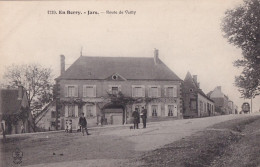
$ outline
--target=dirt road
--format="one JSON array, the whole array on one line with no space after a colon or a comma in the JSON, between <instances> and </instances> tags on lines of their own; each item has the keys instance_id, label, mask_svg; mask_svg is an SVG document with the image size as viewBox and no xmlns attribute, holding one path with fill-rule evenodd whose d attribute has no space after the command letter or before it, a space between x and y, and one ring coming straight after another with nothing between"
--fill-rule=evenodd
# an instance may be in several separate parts
<instances>
[{"instance_id":1,"label":"dirt road","mask_svg":"<svg viewBox=\"0 0 260 167\"><path fill-rule=\"evenodd\" d=\"M254 115L228 115L226 116L221 116L205 118L168 121L148 124L147 129L130 130L128 126L116 128L110 128L90 130L92 134L91 136L83 136L79 133L66 134L64 133L48 133L32 135L26 135L18 137L9 138L7 142L0 147L2 155L0 155L2 166L12 165L13 161L12 153L17 147L23 152L22 165L25 166L34 166L38 167L43 166L53 166L57 167L76 166L123 166L130 159L137 159L145 153L155 149L161 148L165 145L199 132L212 125L229 120L246 117L254 117Z\"/></svg>"}]
</instances>

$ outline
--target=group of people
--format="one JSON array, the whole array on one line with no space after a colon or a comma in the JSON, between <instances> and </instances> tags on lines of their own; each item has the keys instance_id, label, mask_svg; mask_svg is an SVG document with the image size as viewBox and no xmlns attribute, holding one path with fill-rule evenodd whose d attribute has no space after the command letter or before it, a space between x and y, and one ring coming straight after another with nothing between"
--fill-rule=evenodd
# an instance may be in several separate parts
<instances>
[{"instance_id":1,"label":"group of people","mask_svg":"<svg viewBox=\"0 0 260 167\"><path fill-rule=\"evenodd\" d=\"M140 114L137 107L136 109L135 107L135 110L132 114L133 119L134 117L134 129L139 129L138 123L139 125L140 121L140 117L142 118L143 126L143 128L146 128L147 111L144 107L143 108L142 106L142 110ZM84 113L81 113L81 116L80 116L78 124L79 124L80 130L82 133L84 137L84 133L85 131L87 135L90 135L89 131L88 133L87 125L87 121L85 117L84 118ZM71 121L66 120L66 130L64 131L68 132L72 132L72 121L70 120Z\"/></svg>"},{"instance_id":2,"label":"group of people","mask_svg":"<svg viewBox=\"0 0 260 167\"><path fill-rule=\"evenodd\" d=\"M87 135L90 135L89 131L88 133L87 125L87 121L85 117L84 118L84 113L81 113L81 115L79 119L78 125L79 127L79 131L81 131L84 137L84 133L85 131ZM66 120L66 123L65 132L70 133L72 133L72 120Z\"/></svg>"},{"instance_id":3,"label":"group of people","mask_svg":"<svg viewBox=\"0 0 260 167\"><path fill-rule=\"evenodd\" d=\"M143 128L146 128L147 112L147 108L146 110L143 106L142 109L141 113L139 113L138 108L135 108L134 112L132 114L133 119L134 119L133 121L134 125L134 129L139 129L138 123L139 125L140 121L140 117L142 118L143 126Z\"/></svg>"}]
</instances>

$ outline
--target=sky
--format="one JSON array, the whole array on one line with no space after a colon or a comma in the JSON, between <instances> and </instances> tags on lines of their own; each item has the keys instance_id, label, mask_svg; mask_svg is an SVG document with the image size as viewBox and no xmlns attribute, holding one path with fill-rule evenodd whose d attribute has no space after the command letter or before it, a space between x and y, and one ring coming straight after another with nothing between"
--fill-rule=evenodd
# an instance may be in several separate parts
<instances>
[{"instance_id":1,"label":"sky","mask_svg":"<svg viewBox=\"0 0 260 167\"><path fill-rule=\"evenodd\" d=\"M221 30L221 20L224 16L226 10L237 6L242 3L242 0L180 0L166 1L145 0L121 1L117 0L113 1L108 1L95 0L91 1L14 1L0 2L0 8L1 12L0 19L0 81L4 81L2 77L7 66L14 64L20 64L37 63L53 69L54 78L58 76L60 72L60 55L63 54L66 58L66 68L80 56L81 48L83 56L148 57L153 57L153 53L155 48L159 49L159 58L173 71L183 80L188 71L193 75L198 75L198 80L201 88L206 94L217 86L222 86L222 90L240 109L242 104L245 100L241 98L237 89L234 85L234 78L242 71L232 65L235 60L241 58L241 50L230 44L223 37ZM48 14L48 11L55 11L59 13L60 10L65 11L82 11L82 15L72 14ZM260 110L260 98L258 97L253 100L253 111ZM87 15L88 11L95 11L99 13L95 15ZM106 14L106 11L116 11L118 14ZM119 14L120 10L124 14Z\"/></svg>"}]
</instances>

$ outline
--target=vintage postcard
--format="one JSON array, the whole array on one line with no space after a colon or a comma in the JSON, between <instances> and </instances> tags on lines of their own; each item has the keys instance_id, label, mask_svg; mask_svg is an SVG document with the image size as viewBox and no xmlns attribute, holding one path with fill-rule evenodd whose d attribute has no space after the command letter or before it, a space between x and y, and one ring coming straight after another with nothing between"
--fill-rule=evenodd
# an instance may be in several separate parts
<instances>
[{"instance_id":1,"label":"vintage postcard","mask_svg":"<svg viewBox=\"0 0 260 167\"><path fill-rule=\"evenodd\" d=\"M106 167L129 166L162 166L177 167L224 166L228 167L247 166L260 166L260 140L259 136L260 114L260 100L259 96L260 86L260 48L260 0L254 0L164 0L160 1L150 0L115 0L111 1L97 0L88 0L84 1L0 1L0 119L1 123L0 138L0 167L29 166L41 167L102 166Z\"/></svg>"}]
</instances>

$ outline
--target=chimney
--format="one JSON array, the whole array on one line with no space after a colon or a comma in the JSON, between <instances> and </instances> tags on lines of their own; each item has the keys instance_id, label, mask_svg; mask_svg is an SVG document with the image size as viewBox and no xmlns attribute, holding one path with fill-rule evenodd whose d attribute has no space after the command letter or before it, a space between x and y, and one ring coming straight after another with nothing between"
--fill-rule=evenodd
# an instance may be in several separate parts
<instances>
[{"instance_id":1,"label":"chimney","mask_svg":"<svg viewBox=\"0 0 260 167\"><path fill-rule=\"evenodd\" d=\"M197 75L193 75L193 79L196 84L198 83L197 80Z\"/></svg>"},{"instance_id":2,"label":"chimney","mask_svg":"<svg viewBox=\"0 0 260 167\"><path fill-rule=\"evenodd\" d=\"M60 55L60 61L61 65L60 63L61 67L61 76L65 71L65 56L64 55Z\"/></svg>"},{"instance_id":3,"label":"chimney","mask_svg":"<svg viewBox=\"0 0 260 167\"><path fill-rule=\"evenodd\" d=\"M154 61L155 65L158 64L159 64L159 50L155 48L154 53Z\"/></svg>"},{"instance_id":4,"label":"chimney","mask_svg":"<svg viewBox=\"0 0 260 167\"><path fill-rule=\"evenodd\" d=\"M22 100L23 94L23 86L19 85L21 86L18 86L18 100Z\"/></svg>"},{"instance_id":5,"label":"chimney","mask_svg":"<svg viewBox=\"0 0 260 167\"><path fill-rule=\"evenodd\" d=\"M217 89L221 91L221 86L217 86Z\"/></svg>"}]
</instances>

